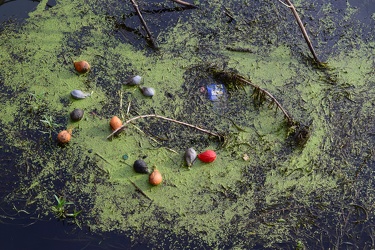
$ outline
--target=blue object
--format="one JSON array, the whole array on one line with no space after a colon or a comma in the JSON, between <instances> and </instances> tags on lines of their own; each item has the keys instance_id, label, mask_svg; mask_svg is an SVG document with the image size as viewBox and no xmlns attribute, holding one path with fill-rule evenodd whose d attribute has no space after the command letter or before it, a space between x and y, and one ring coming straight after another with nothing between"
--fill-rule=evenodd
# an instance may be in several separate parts
<instances>
[{"instance_id":1,"label":"blue object","mask_svg":"<svg viewBox=\"0 0 375 250\"><path fill-rule=\"evenodd\" d=\"M222 98L224 97L225 93L225 88L223 84L209 84L211 85L207 85L208 98L212 101L218 101Z\"/></svg>"}]
</instances>

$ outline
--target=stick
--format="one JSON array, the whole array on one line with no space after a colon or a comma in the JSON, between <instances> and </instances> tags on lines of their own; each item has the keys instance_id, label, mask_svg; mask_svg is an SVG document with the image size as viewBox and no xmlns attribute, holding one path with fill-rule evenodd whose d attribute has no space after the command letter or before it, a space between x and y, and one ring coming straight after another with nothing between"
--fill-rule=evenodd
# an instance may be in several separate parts
<instances>
[{"instance_id":1,"label":"stick","mask_svg":"<svg viewBox=\"0 0 375 250\"><path fill-rule=\"evenodd\" d=\"M149 41L150 41L153 47L154 48L156 49L157 47L154 42L153 37L152 39L152 35L139 9L137 4L136 4L135 0L131 0L133 6L139 17L141 22L147 33Z\"/></svg>"},{"instance_id":2,"label":"stick","mask_svg":"<svg viewBox=\"0 0 375 250\"><path fill-rule=\"evenodd\" d=\"M321 62L318 58L311 42L304 26L294 6L290 1L291 0L285 0L287 4L284 3L280 0L279 0L281 3L291 9L296 20L300 28L306 42L313 56L315 61L320 64L321 64Z\"/></svg>"},{"instance_id":3,"label":"stick","mask_svg":"<svg viewBox=\"0 0 375 250\"><path fill-rule=\"evenodd\" d=\"M216 133L210 131L199 127L194 125L179 121L169 118L154 114L151 114L147 115L141 115L130 119L125 122L124 123L123 125L114 131L108 136L107 135L107 139L111 138L111 137L119 132L125 128L127 124L135 120L142 118L153 117L162 119L176 123L193 128L205 133L218 137L220 137L220 135Z\"/></svg>"},{"instance_id":4,"label":"stick","mask_svg":"<svg viewBox=\"0 0 375 250\"><path fill-rule=\"evenodd\" d=\"M236 80L240 81L246 84L250 85L255 88L257 88L268 96L277 106L283 113L285 117L288 121L289 124L293 124L293 120L291 116L288 113L281 105L277 100L271 93L264 89L254 84L240 76L236 75L235 76Z\"/></svg>"},{"instance_id":5,"label":"stick","mask_svg":"<svg viewBox=\"0 0 375 250\"><path fill-rule=\"evenodd\" d=\"M134 182L132 180L128 179L129 181L136 189L137 190L148 199L151 201L153 201L139 186Z\"/></svg>"},{"instance_id":6,"label":"stick","mask_svg":"<svg viewBox=\"0 0 375 250\"><path fill-rule=\"evenodd\" d=\"M191 8L196 8L198 7L194 5L180 0L170 0L172 1L185 6Z\"/></svg>"}]
</instances>

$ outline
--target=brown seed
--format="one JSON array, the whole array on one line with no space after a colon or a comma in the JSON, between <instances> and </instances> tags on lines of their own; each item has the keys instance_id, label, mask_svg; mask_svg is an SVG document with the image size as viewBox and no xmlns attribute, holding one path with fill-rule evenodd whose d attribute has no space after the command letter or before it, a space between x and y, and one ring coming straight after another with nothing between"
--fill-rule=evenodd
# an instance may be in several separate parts
<instances>
[{"instance_id":1,"label":"brown seed","mask_svg":"<svg viewBox=\"0 0 375 250\"><path fill-rule=\"evenodd\" d=\"M69 142L71 138L71 130L64 130L58 133L60 134L57 135L57 139L59 143L65 144Z\"/></svg>"},{"instance_id":2,"label":"brown seed","mask_svg":"<svg viewBox=\"0 0 375 250\"><path fill-rule=\"evenodd\" d=\"M85 73L89 71L90 70L90 66L88 62L83 60L81 61L74 62L74 66L77 71L77 72L81 73Z\"/></svg>"},{"instance_id":3,"label":"brown seed","mask_svg":"<svg viewBox=\"0 0 375 250\"><path fill-rule=\"evenodd\" d=\"M160 172L156 169L155 168L151 174L150 174L149 178L149 182L151 185L155 185L155 186L160 184L162 181L162 176Z\"/></svg>"},{"instance_id":4,"label":"brown seed","mask_svg":"<svg viewBox=\"0 0 375 250\"><path fill-rule=\"evenodd\" d=\"M113 131L121 127L122 126L122 122L117 116L113 116L110 121L110 125Z\"/></svg>"}]
</instances>

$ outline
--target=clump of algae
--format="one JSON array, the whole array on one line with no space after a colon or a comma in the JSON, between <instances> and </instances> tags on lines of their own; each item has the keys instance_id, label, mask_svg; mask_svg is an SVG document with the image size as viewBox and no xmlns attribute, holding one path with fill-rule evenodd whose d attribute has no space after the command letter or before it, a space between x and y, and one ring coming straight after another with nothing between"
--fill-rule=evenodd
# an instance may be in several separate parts
<instances>
[{"instance_id":1,"label":"clump of algae","mask_svg":"<svg viewBox=\"0 0 375 250\"><path fill-rule=\"evenodd\" d=\"M10 93L9 100L1 103L3 129L8 136L6 143L22 150L22 159L18 161L21 187L14 195L30 196L41 205L36 209L46 216L51 216L49 209L56 193L65 196L82 208L82 221L94 232L120 231L142 236L144 240L156 245L174 238L176 247L186 241L191 245L217 247L233 246L250 248L259 243L270 247L302 239L309 244L308 233L314 230L312 223L321 223L321 227L331 230L330 224L318 221L345 205L340 193L355 203L359 202L345 190L356 187L341 184L354 179L360 183L358 164L371 164L371 160L358 160L358 156L372 141L364 131L354 132L355 126L342 105L351 103L349 110L357 112L358 123L363 127L372 117L371 91L367 89L374 81L371 61L362 60L371 49L362 43L361 49L344 52L329 60L332 69L318 70L307 63L285 42L277 42L277 37L284 33L280 24L268 29L267 34L260 29L276 19L263 19L257 15L253 16L252 29L245 25L246 10L240 11L235 2L228 2L231 8L238 11L235 16L237 23L229 23L221 14L219 1L181 15L185 19L169 23L159 35L159 52L136 50L130 43L123 43L111 35L113 23L103 14L108 11L120 12L112 5L100 5L95 1L88 1L88 5L66 1L46 11L41 4L18 33L2 34L1 61L7 62L0 72L4 90ZM275 95L296 120L310 124L311 136L303 148L296 147L287 141L287 131L282 115L265 106L254 107L249 87L228 90L228 101L218 110L200 89L217 81L203 70L204 66L211 63L236 70ZM185 121L226 134L227 140L223 148L216 139L187 128L150 118L135 123L111 141L105 138L111 133L108 123L110 116L117 115L125 120L136 115L154 113ZM197 161L190 171L184 166L182 155L185 148L194 146L199 152L209 148L217 150L218 158L214 163L207 164ZM155 165L163 175L164 183L154 188L148 184L146 175L136 174L132 169L132 162L142 157L150 166ZM138 88L122 86L124 80L135 73L143 76L143 84L158 90L154 98L144 98ZM57 146L54 137L59 129L74 127L71 145L62 148ZM93 71L79 76L73 69L72 60L89 60ZM75 108L83 108L86 112L85 118L77 124L69 122L68 113ZM92 96L84 100L73 101L68 94L74 89L93 91ZM255 53L243 53L225 50L228 44L232 46L250 46ZM46 115L51 115L57 124L47 129L40 121ZM254 6L268 17L272 16L267 2L264 7ZM337 85L326 84L334 75ZM341 65L350 58L350 65ZM354 146L349 146L350 139L355 141ZM368 150L367 157L371 159L372 152ZM366 92L365 101L359 97ZM360 114L366 114L366 119L360 118ZM340 126L346 120L350 125ZM138 33L126 33L134 37ZM21 115L13 116L15 110Z\"/></svg>"}]
</instances>

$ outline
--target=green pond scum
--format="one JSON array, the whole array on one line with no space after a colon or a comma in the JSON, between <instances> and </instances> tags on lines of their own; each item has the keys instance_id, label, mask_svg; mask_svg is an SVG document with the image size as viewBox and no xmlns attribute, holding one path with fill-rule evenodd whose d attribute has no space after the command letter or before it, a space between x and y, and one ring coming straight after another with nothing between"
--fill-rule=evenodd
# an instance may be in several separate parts
<instances>
[{"instance_id":1,"label":"green pond scum","mask_svg":"<svg viewBox=\"0 0 375 250\"><path fill-rule=\"evenodd\" d=\"M198 9L185 9L171 1L137 1L158 47L156 51L148 46L145 33L130 1L58 1L54 7L45 9L47 0L43 0L22 26L4 26L0 35L1 129L3 155L12 158L11 164L2 159L3 178L11 175L18 185L8 186L1 204L27 211L40 219L54 217L55 197L71 202L80 214L75 218L81 226L95 233L115 232L127 236L134 242L148 243L154 248L221 248L248 249L261 246L272 248L327 248L374 247L372 238L374 227L374 120L375 76L373 24L374 14L364 24L356 19L368 2L364 1L363 6L340 5L334 1L293 1L309 32L317 53L328 64L324 69L316 66L290 10L278 1L207 1L195 0ZM208 69L213 66L240 75L271 93L298 124L306 126L310 135L302 146L297 144L282 113L267 101L260 105L253 102L253 88L219 80ZM194 125L222 135L221 139L186 126L152 117L136 120L117 136L107 139L110 133L109 120L114 114L124 121L145 114L156 114ZM218 159L208 164L197 160L189 170L183 160L184 151L193 146L198 153L211 149L216 151ZM136 159L143 159L149 167L156 166L163 176L162 184L152 187L148 182L148 175L135 173L132 167ZM157 92L152 98L144 97L138 87L123 85L127 78L137 74L142 76L142 86L153 87ZM226 85L227 97L219 102L211 102L207 97L206 86L214 83ZM69 128L73 130L71 142L65 146L59 146L56 141L57 132ZM89 73L79 74L74 70L73 61L86 60L92 65ZM84 109L85 115L80 122L70 122L69 113L76 108ZM93 94L82 101L71 99L70 92L75 89Z\"/></svg>"}]
</instances>

